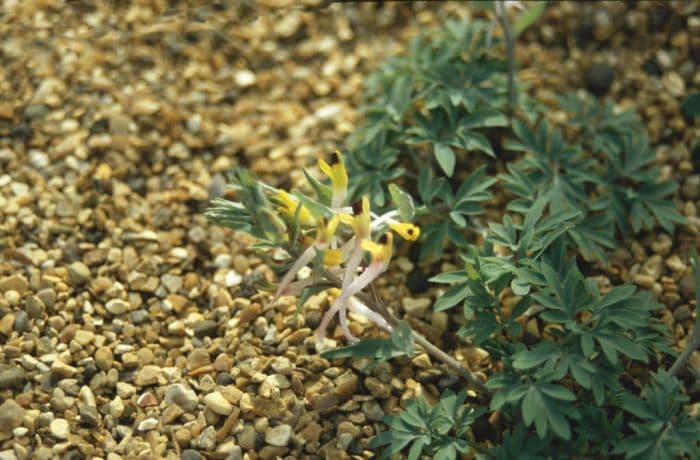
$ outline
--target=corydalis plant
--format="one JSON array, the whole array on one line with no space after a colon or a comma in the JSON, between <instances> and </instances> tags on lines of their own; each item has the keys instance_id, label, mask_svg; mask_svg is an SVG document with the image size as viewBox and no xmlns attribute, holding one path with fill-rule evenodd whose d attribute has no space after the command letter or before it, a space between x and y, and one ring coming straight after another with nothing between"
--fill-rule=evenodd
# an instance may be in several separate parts
<instances>
[{"instance_id":1,"label":"corydalis plant","mask_svg":"<svg viewBox=\"0 0 700 460\"><path fill-rule=\"evenodd\" d=\"M393 231L408 241L415 241L420 234L419 228L412 223L404 222L413 218L413 206L410 196L396 189L393 195L400 210L393 210L378 216L371 212L369 198L365 196L357 203L347 204L348 177L341 152L335 151L328 161L319 160L318 167L330 180L330 187L303 170L315 195L314 199L296 191L290 192L272 187L256 180L246 170L236 169L230 176L230 185L239 201L231 201L221 198L215 199L205 215L216 223L249 233L258 239L256 247L267 252L281 247L289 256L286 270L270 303L275 303L282 295L300 295L305 288L322 286L321 274L327 271L341 280L340 288L329 291L335 298L330 308L324 315L317 331L317 341L321 342L332 319L337 314L345 338L353 343L359 340L350 331L347 319L347 310L363 315L384 330L391 331L392 327L386 319L359 300L356 295L369 285L387 269L393 253ZM295 281L302 268L312 266L312 276Z\"/></svg>"}]
</instances>

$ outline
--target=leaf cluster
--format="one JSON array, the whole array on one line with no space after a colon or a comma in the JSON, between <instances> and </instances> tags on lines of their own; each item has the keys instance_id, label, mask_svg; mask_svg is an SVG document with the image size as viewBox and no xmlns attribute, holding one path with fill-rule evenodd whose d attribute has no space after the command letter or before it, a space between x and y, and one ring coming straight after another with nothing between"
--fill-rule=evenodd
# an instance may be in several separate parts
<instances>
[{"instance_id":1,"label":"leaf cluster","mask_svg":"<svg viewBox=\"0 0 700 460\"><path fill-rule=\"evenodd\" d=\"M472 450L467 439L471 424L484 412L482 408L475 408L465 405L466 390L456 394L448 389L436 404L431 406L422 394L407 403L405 410L398 415L386 415L383 421L390 428L371 439L368 447L373 448L384 447L381 458L385 459L408 448L407 459L412 460L419 459L421 455L428 455L435 460L448 460L456 458L458 452L465 454Z\"/></svg>"}]
</instances>

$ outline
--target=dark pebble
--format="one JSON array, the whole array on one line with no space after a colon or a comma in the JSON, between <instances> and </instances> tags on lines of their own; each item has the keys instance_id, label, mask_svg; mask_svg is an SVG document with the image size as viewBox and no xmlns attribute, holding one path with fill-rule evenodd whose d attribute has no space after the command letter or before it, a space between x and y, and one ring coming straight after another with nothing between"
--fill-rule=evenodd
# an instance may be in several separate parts
<instances>
[{"instance_id":1,"label":"dark pebble","mask_svg":"<svg viewBox=\"0 0 700 460\"><path fill-rule=\"evenodd\" d=\"M22 369L18 367L9 367L11 368L0 369L0 391L4 390L13 389L19 389L22 387L24 380L24 373Z\"/></svg>"},{"instance_id":2,"label":"dark pebble","mask_svg":"<svg viewBox=\"0 0 700 460\"><path fill-rule=\"evenodd\" d=\"M23 310L18 310L15 315L15 319L14 328L16 332L23 333L29 331L31 327L29 319L29 315Z\"/></svg>"},{"instance_id":3,"label":"dark pebble","mask_svg":"<svg viewBox=\"0 0 700 460\"><path fill-rule=\"evenodd\" d=\"M234 383L234 379L232 375L230 373L226 372L222 372L217 375L216 380L216 384L219 385L230 385Z\"/></svg>"},{"instance_id":4,"label":"dark pebble","mask_svg":"<svg viewBox=\"0 0 700 460\"><path fill-rule=\"evenodd\" d=\"M97 427L100 423L100 415L96 407L84 405L80 407L80 423L86 426L91 427Z\"/></svg>"},{"instance_id":5,"label":"dark pebble","mask_svg":"<svg viewBox=\"0 0 700 460\"><path fill-rule=\"evenodd\" d=\"M605 95L609 90L615 77L615 69L606 63L595 63L585 72L585 86L588 91L599 97Z\"/></svg>"},{"instance_id":6,"label":"dark pebble","mask_svg":"<svg viewBox=\"0 0 700 460\"><path fill-rule=\"evenodd\" d=\"M28 140L33 137L33 130L29 125L25 124L20 124L12 129L10 133L11 137L17 139Z\"/></svg>"},{"instance_id":7,"label":"dark pebble","mask_svg":"<svg viewBox=\"0 0 700 460\"><path fill-rule=\"evenodd\" d=\"M89 133L91 135L103 134L109 132L109 119L105 118L102 118L95 121L90 128Z\"/></svg>"},{"instance_id":8,"label":"dark pebble","mask_svg":"<svg viewBox=\"0 0 700 460\"><path fill-rule=\"evenodd\" d=\"M659 65L654 57L652 57L643 62L642 69L648 74L655 77L660 77L663 75L663 71Z\"/></svg>"},{"instance_id":9,"label":"dark pebble","mask_svg":"<svg viewBox=\"0 0 700 460\"><path fill-rule=\"evenodd\" d=\"M218 323L209 319L205 319L196 323L193 327L194 335L200 338L207 337L214 337L217 335Z\"/></svg>"},{"instance_id":10,"label":"dark pebble","mask_svg":"<svg viewBox=\"0 0 700 460\"><path fill-rule=\"evenodd\" d=\"M192 449L184 449L186 450L182 451L181 458L183 460L203 460L204 457L197 451Z\"/></svg>"},{"instance_id":11,"label":"dark pebble","mask_svg":"<svg viewBox=\"0 0 700 460\"><path fill-rule=\"evenodd\" d=\"M420 294L426 292L430 286L427 278L421 270L415 269L407 275L406 282L407 286L412 294Z\"/></svg>"}]
</instances>

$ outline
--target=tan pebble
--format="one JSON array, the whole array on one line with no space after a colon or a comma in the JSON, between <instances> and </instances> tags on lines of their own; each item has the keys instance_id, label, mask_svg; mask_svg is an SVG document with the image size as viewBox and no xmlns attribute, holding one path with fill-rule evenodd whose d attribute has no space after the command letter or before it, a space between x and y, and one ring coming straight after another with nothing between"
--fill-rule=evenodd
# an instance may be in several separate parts
<instances>
[{"instance_id":1,"label":"tan pebble","mask_svg":"<svg viewBox=\"0 0 700 460\"><path fill-rule=\"evenodd\" d=\"M633 282L639 286L648 289L652 289L655 283L655 279L651 276L643 274L638 274L633 277Z\"/></svg>"},{"instance_id":2,"label":"tan pebble","mask_svg":"<svg viewBox=\"0 0 700 460\"><path fill-rule=\"evenodd\" d=\"M12 275L0 281L0 292L6 292L10 290L16 291L21 294L23 294L27 291L29 287L29 283L27 282L26 278L20 275Z\"/></svg>"},{"instance_id":3,"label":"tan pebble","mask_svg":"<svg viewBox=\"0 0 700 460\"><path fill-rule=\"evenodd\" d=\"M432 363L429 356L425 353L421 353L415 357L411 360L412 364L419 368L420 369L429 369L432 367Z\"/></svg>"},{"instance_id":4,"label":"tan pebble","mask_svg":"<svg viewBox=\"0 0 700 460\"><path fill-rule=\"evenodd\" d=\"M684 272L687 270L687 266L681 260L679 256L674 254L666 259L665 264L668 268L674 272Z\"/></svg>"}]
</instances>

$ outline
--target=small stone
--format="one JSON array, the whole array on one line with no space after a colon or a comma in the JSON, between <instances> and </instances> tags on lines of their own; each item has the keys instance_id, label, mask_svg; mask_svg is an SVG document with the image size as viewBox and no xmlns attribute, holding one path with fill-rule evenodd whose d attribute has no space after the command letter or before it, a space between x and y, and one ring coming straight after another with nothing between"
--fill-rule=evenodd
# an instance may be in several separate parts
<instances>
[{"instance_id":1,"label":"small stone","mask_svg":"<svg viewBox=\"0 0 700 460\"><path fill-rule=\"evenodd\" d=\"M381 406L377 401L373 400L369 400L362 403L361 409L363 413L364 413L368 420L373 421L381 421L385 415L385 413Z\"/></svg>"},{"instance_id":2,"label":"small stone","mask_svg":"<svg viewBox=\"0 0 700 460\"><path fill-rule=\"evenodd\" d=\"M204 398L204 402L209 409L218 414L228 416L233 410L233 406L220 392L216 391L206 395Z\"/></svg>"},{"instance_id":3,"label":"small stone","mask_svg":"<svg viewBox=\"0 0 700 460\"><path fill-rule=\"evenodd\" d=\"M95 334L91 331L85 330L78 330L75 334L74 338L80 345L85 346L91 343L94 339Z\"/></svg>"},{"instance_id":4,"label":"small stone","mask_svg":"<svg viewBox=\"0 0 700 460\"><path fill-rule=\"evenodd\" d=\"M700 351L697 351L697 350L692 352L689 358L688 363L691 367L696 373L700 373Z\"/></svg>"},{"instance_id":5,"label":"small stone","mask_svg":"<svg viewBox=\"0 0 700 460\"><path fill-rule=\"evenodd\" d=\"M265 435L265 442L270 445L275 446L282 447L287 446L291 438L292 432L292 427L286 424L282 424L272 428L267 428Z\"/></svg>"},{"instance_id":6,"label":"small stone","mask_svg":"<svg viewBox=\"0 0 700 460\"><path fill-rule=\"evenodd\" d=\"M155 429L158 425L158 419L151 417L150 417L143 420L138 424L137 429L139 431L149 431Z\"/></svg>"},{"instance_id":7,"label":"small stone","mask_svg":"<svg viewBox=\"0 0 700 460\"><path fill-rule=\"evenodd\" d=\"M0 434L9 434L17 427L21 425L26 411L12 399L6 399L0 406Z\"/></svg>"},{"instance_id":8,"label":"small stone","mask_svg":"<svg viewBox=\"0 0 700 460\"><path fill-rule=\"evenodd\" d=\"M117 316L122 315L129 311L130 307L129 303L121 299L112 299L106 303L105 308L110 314Z\"/></svg>"},{"instance_id":9,"label":"small stone","mask_svg":"<svg viewBox=\"0 0 700 460\"><path fill-rule=\"evenodd\" d=\"M50 423L49 428L51 435L58 439L66 439L70 433L70 427L67 421L61 418L57 418Z\"/></svg>"},{"instance_id":10,"label":"small stone","mask_svg":"<svg viewBox=\"0 0 700 460\"><path fill-rule=\"evenodd\" d=\"M209 426L203 430L198 438L196 439L195 444L201 449L205 451L209 451L213 450L216 445L216 430L214 426Z\"/></svg>"},{"instance_id":11,"label":"small stone","mask_svg":"<svg viewBox=\"0 0 700 460\"><path fill-rule=\"evenodd\" d=\"M161 281L163 285L169 292L174 294L178 292L182 288L183 284L183 280L181 276L166 274L161 277Z\"/></svg>"},{"instance_id":12,"label":"small stone","mask_svg":"<svg viewBox=\"0 0 700 460\"><path fill-rule=\"evenodd\" d=\"M30 317L34 319L41 318L44 316L45 310L46 308L42 300L36 295L33 295L26 299L25 306L25 310Z\"/></svg>"},{"instance_id":13,"label":"small stone","mask_svg":"<svg viewBox=\"0 0 700 460\"><path fill-rule=\"evenodd\" d=\"M700 195L700 175L696 174L692 174L686 178L681 190L685 198L691 200L696 200Z\"/></svg>"},{"instance_id":14,"label":"small stone","mask_svg":"<svg viewBox=\"0 0 700 460\"><path fill-rule=\"evenodd\" d=\"M417 318L421 318L427 311L431 304L431 299L427 298L416 298L406 297L402 299L402 303L404 310L407 314Z\"/></svg>"},{"instance_id":15,"label":"small stone","mask_svg":"<svg viewBox=\"0 0 700 460\"><path fill-rule=\"evenodd\" d=\"M650 289L654 287L655 279L651 276L642 274L638 274L633 277L633 282L641 287L646 289Z\"/></svg>"},{"instance_id":16,"label":"small stone","mask_svg":"<svg viewBox=\"0 0 700 460\"><path fill-rule=\"evenodd\" d=\"M236 272L240 274L244 274L248 271L249 267L249 263L248 259L245 255L241 254L236 254L233 258L233 267Z\"/></svg>"},{"instance_id":17,"label":"small stone","mask_svg":"<svg viewBox=\"0 0 700 460\"><path fill-rule=\"evenodd\" d=\"M420 369L429 369L432 367L432 363L428 354L422 353L413 358L411 361L413 365Z\"/></svg>"},{"instance_id":18,"label":"small stone","mask_svg":"<svg viewBox=\"0 0 700 460\"><path fill-rule=\"evenodd\" d=\"M107 371L113 367L114 357L111 348L107 347L99 347L95 352L94 357L97 368L103 371Z\"/></svg>"},{"instance_id":19,"label":"small stone","mask_svg":"<svg viewBox=\"0 0 700 460\"><path fill-rule=\"evenodd\" d=\"M676 308L673 313L673 317L676 322L682 322L687 320L691 318L692 314L689 306L684 304Z\"/></svg>"},{"instance_id":20,"label":"small stone","mask_svg":"<svg viewBox=\"0 0 700 460\"><path fill-rule=\"evenodd\" d=\"M50 370L51 376L58 380L73 377L77 373L77 369L74 367L64 363L59 360L57 360L52 363Z\"/></svg>"},{"instance_id":21,"label":"small stone","mask_svg":"<svg viewBox=\"0 0 700 460\"><path fill-rule=\"evenodd\" d=\"M380 381L376 378L370 376L365 379L365 385L369 391L375 398L384 399L388 398L391 394L392 390L392 386L389 384Z\"/></svg>"},{"instance_id":22,"label":"small stone","mask_svg":"<svg viewBox=\"0 0 700 460\"><path fill-rule=\"evenodd\" d=\"M200 338L207 337L216 337L219 324L216 322L208 319L197 322L193 327L193 331L195 336Z\"/></svg>"},{"instance_id":23,"label":"small stone","mask_svg":"<svg viewBox=\"0 0 700 460\"><path fill-rule=\"evenodd\" d=\"M254 426L249 424L245 424L241 430L236 433L236 437L240 446L244 449L253 451L256 447L256 441L257 433Z\"/></svg>"},{"instance_id":24,"label":"small stone","mask_svg":"<svg viewBox=\"0 0 700 460\"><path fill-rule=\"evenodd\" d=\"M191 449L186 449L182 451L181 456L181 460L203 460L204 458L197 450Z\"/></svg>"},{"instance_id":25,"label":"small stone","mask_svg":"<svg viewBox=\"0 0 700 460\"><path fill-rule=\"evenodd\" d=\"M172 385L166 390L165 397L165 401L167 405L174 403L181 407L185 410L190 412L195 410L199 401L195 392L181 384L177 383Z\"/></svg>"},{"instance_id":26,"label":"small stone","mask_svg":"<svg viewBox=\"0 0 700 460\"><path fill-rule=\"evenodd\" d=\"M37 292L37 297L45 304L46 308L51 309L54 307L56 296L56 292L51 288L47 288L41 290Z\"/></svg>"},{"instance_id":27,"label":"small stone","mask_svg":"<svg viewBox=\"0 0 700 460\"><path fill-rule=\"evenodd\" d=\"M0 292L4 293L11 290L17 292L21 295L25 293L28 289L29 285L27 281L23 276L19 275L13 275L0 281Z\"/></svg>"},{"instance_id":28,"label":"small stone","mask_svg":"<svg viewBox=\"0 0 700 460\"><path fill-rule=\"evenodd\" d=\"M234 74L234 80L238 86L243 88L248 87L255 84L257 80L256 74L247 69L243 69L238 71Z\"/></svg>"},{"instance_id":29,"label":"small stone","mask_svg":"<svg viewBox=\"0 0 700 460\"><path fill-rule=\"evenodd\" d=\"M98 427L101 421L100 415L96 407L92 406L84 405L79 407L80 413L80 423L89 427Z\"/></svg>"},{"instance_id":30,"label":"small stone","mask_svg":"<svg viewBox=\"0 0 700 460\"><path fill-rule=\"evenodd\" d=\"M683 79L679 73L674 71L665 72L662 78L662 82L664 86L670 95L674 97L683 97L686 93L686 88L685 83Z\"/></svg>"},{"instance_id":31,"label":"small stone","mask_svg":"<svg viewBox=\"0 0 700 460\"><path fill-rule=\"evenodd\" d=\"M687 268L686 264L682 262L679 256L674 254L665 260L665 264L670 270L674 272L681 273L686 272Z\"/></svg>"},{"instance_id":32,"label":"small stone","mask_svg":"<svg viewBox=\"0 0 700 460\"><path fill-rule=\"evenodd\" d=\"M595 63L586 70L584 77L586 89L596 96L604 96L609 90L615 77L615 69L606 63Z\"/></svg>"},{"instance_id":33,"label":"small stone","mask_svg":"<svg viewBox=\"0 0 700 460\"><path fill-rule=\"evenodd\" d=\"M117 382L116 386L117 394L121 399L126 400L130 399L136 392L136 388L132 385L128 383L124 382Z\"/></svg>"},{"instance_id":34,"label":"small stone","mask_svg":"<svg viewBox=\"0 0 700 460\"><path fill-rule=\"evenodd\" d=\"M210 357L208 351L205 349L200 348L196 348L189 353L187 367L190 370L197 369L206 365L210 364Z\"/></svg>"},{"instance_id":35,"label":"small stone","mask_svg":"<svg viewBox=\"0 0 700 460\"><path fill-rule=\"evenodd\" d=\"M71 282L74 286L78 285L83 284L90 281L91 275L90 270L84 263L80 262L73 262L68 268L69 277Z\"/></svg>"},{"instance_id":36,"label":"small stone","mask_svg":"<svg viewBox=\"0 0 700 460\"><path fill-rule=\"evenodd\" d=\"M160 379L162 378L161 369L160 367L153 365L147 365L142 367L136 375L134 382L137 386L147 386L154 385L158 384Z\"/></svg>"},{"instance_id":37,"label":"small stone","mask_svg":"<svg viewBox=\"0 0 700 460\"><path fill-rule=\"evenodd\" d=\"M14 329L16 332L23 333L28 331L32 328L29 319L29 315L24 310L20 310L15 313L15 320ZM11 292L17 292L15 291L8 291Z\"/></svg>"},{"instance_id":38,"label":"small stone","mask_svg":"<svg viewBox=\"0 0 700 460\"><path fill-rule=\"evenodd\" d=\"M19 367L11 367L0 369L0 391L4 390L19 389L23 385L24 379L24 369L18 366Z\"/></svg>"}]
</instances>

